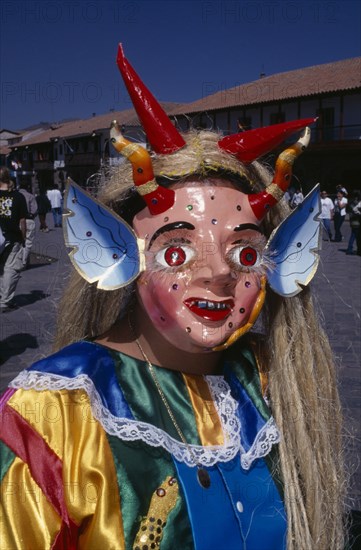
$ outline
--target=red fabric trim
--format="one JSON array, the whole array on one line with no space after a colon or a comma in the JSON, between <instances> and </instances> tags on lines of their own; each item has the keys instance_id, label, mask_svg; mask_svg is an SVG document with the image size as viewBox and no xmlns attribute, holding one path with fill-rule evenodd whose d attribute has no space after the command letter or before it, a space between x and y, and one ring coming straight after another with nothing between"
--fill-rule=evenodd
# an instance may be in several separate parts
<instances>
[{"instance_id":1,"label":"red fabric trim","mask_svg":"<svg viewBox=\"0 0 361 550\"><path fill-rule=\"evenodd\" d=\"M44 440L26 420L13 408L6 404L1 415L1 439L16 455L28 465L32 476L50 502L66 524L70 525L71 521L68 515L65 503L62 480L62 462Z\"/></svg>"},{"instance_id":2,"label":"red fabric trim","mask_svg":"<svg viewBox=\"0 0 361 550\"><path fill-rule=\"evenodd\" d=\"M12 388L7 388L0 398L0 414L7 402L10 398L16 391L16 389Z\"/></svg>"},{"instance_id":3,"label":"red fabric trim","mask_svg":"<svg viewBox=\"0 0 361 550\"><path fill-rule=\"evenodd\" d=\"M51 547L51 550L76 550L78 541L78 526L71 520L69 520L71 524L67 525L63 520L60 530L57 535Z\"/></svg>"}]
</instances>

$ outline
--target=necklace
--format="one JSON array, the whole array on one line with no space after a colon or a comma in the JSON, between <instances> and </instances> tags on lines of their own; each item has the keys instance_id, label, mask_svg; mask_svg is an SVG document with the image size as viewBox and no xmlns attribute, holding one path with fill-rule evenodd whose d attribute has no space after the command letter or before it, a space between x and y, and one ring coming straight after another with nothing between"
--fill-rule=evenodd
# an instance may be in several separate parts
<instances>
[{"instance_id":1,"label":"necklace","mask_svg":"<svg viewBox=\"0 0 361 550\"><path fill-rule=\"evenodd\" d=\"M197 469L197 479L202 488L207 489L210 487L211 483L210 476L206 469L201 466L197 461L193 451L191 447L188 443L178 423L175 418L169 403L162 389L152 363L151 363L141 345L138 338L136 337L134 329L129 316L128 319L129 326L136 343L148 367L149 372L152 378L159 395L165 407L173 425L182 442L187 448Z\"/></svg>"}]
</instances>

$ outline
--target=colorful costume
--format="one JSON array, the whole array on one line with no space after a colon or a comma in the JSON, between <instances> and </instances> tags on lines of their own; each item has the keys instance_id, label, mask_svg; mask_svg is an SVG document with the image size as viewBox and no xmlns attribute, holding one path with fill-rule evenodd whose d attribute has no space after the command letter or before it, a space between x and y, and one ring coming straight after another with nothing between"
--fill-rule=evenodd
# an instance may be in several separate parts
<instances>
[{"instance_id":1,"label":"colorful costume","mask_svg":"<svg viewBox=\"0 0 361 550\"><path fill-rule=\"evenodd\" d=\"M119 49L118 65L151 144L166 168L156 171L148 151L122 137L117 122L112 123L111 140L115 148L130 161L136 193L124 188L124 194L113 191L105 202L90 198L77 184L69 183L65 199L64 233L74 267L86 282L73 297L67 310L76 310L78 300L88 307L86 316L80 308L66 330L72 331L77 323L89 322L80 338L98 338L117 322L128 335L118 348L82 339L21 373L14 381L2 400L2 474L4 514L1 524L3 541L10 547L22 548L27 540L32 547L44 549L77 548L217 550L227 548L280 550L294 541L298 548L312 548L310 541L320 533L306 517L315 502L314 487L298 465L284 472L285 455L280 434L263 394L267 384L246 341L238 340L253 327L265 300L266 284L280 297L295 297L311 280L317 268L320 233L318 188L314 189L288 217L273 224L268 234L261 225L271 208L279 202L290 183L294 159L309 145L310 129L278 157L274 178L267 184L256 166L246 167L314 120L295 121L217 139L197 133L188 143L168 119ZM190 360L191 353L200 362L215 352L220 374L197 375L177 359ZM163 360L150 362L142 346L151 344L152 336L166 351ZM315 438L319 433L300 416L302 424L297 433ZM287 500L284 491L298 500L288 520ZM287 420L280 426L285 430L293 421L291 407L286 403ZM305 306L296 319L313 318ZM319 364L311 362L307 375L311 379ZM132 288L137 291L135 304L128 306ZM166 368L170 356L175 361L174 371ZM104 328L98 319L114 319ZM300 447L305 454L314 451L310 446ZM129 356L121 345L129 346L134 356ZM145 361L136 358L137 345ZM288 329L286 313L281 329ZM167 186L163 180L169 178L174 185ZM109 302L104 294L114 291ZM131 322L137 320L137 335Z\"/></svg>"},{"instance_id":2,"label":"colorful costume","mask_svg":"<svg viewBox=\"0 0 361 550\"><path fill-rule=\"evenodd\" d=\"M87 341L69 346L57 354L39 362L16 378L3 401L2 492L9 513L3 518L1 539L4 548L22 547L22 541L33 541L37 548L169 548L217 549L222 547L225 532L229 533L228 547L267 548L284 548L286 524L278 477L275 449L271 447L278 439L278 432L262 395L258 374L251 352L244 348L236 361L233 351L224 361L224 376L193 376L159 368L157 374L171 399L172 406L199 462L208 469L211 479L211 488L205 491L197 482L196 470L188 449L182 444L163 408L144 363ZM20 496L25 505L21 512L15 504Z\"/></svg>"}]
</instances>

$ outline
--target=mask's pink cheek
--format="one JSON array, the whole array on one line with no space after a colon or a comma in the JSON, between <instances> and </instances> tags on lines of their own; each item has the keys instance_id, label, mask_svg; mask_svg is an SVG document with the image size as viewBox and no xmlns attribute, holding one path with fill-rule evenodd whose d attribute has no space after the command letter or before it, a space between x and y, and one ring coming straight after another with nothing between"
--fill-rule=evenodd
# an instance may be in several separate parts
<instances>
[{"instance_id":1,"label":"mask's pink cheek","mask_svg":"<svg viewBox=\"0 0 361 550\"><path fill-rule=\"evenodd\" d=\"M260 278L257 274L242 274L237 284L235 295L235 307L229 320L234 326L228 328L235 328L245 325L248 321L260 292L261 289Z\"/></svg>"},{"instance_id":2,"label":"mask's pink cheek","mask_svg":"<svg viewBox=\"0 0 361 550\"><path fill-rule=\"evenodd\" d=\"M138 293L144 308L158 330L163 330L172 328L172 326L177 324L177 318L181 313L184 308L182 299L184 286L181 282L176 282L174 277L170 278L169 275L163 276L160 274L155 274L143 276L138 283Z\"/></svg>"}]
</instances>

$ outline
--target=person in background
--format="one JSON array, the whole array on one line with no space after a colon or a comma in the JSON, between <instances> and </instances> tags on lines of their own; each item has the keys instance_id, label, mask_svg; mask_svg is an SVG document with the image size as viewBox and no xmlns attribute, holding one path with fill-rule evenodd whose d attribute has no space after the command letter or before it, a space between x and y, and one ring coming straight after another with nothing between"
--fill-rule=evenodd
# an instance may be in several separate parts
<instances>
[{"instance_id":1,"label":"person in background","mask_svg":"<svg viewBox=\"0 0 361 550\"><path fill-rule=\"evenodd\" d=\"M5 246L0 258L0 306L3 313L15 308L15 304L12 302L23 265L22 258L22 247L25 241L26 235L26 219L28 215L25 198L22 194L12 188L13 186L8 168L0 167L0 225L2 233L5 238Z\"/></svg>"},{"instance_id":2,"label":"person in background","mask_svg":"<svg viewBox=\"0 0 361 550\"><path fill-rule=\"evenodd\" d=\"M336 192L340 192L339 191L343 193L345 197L348 197L348 193L347 189L343 186L341 185L337 185L336 188Z\"/></svg>"},{"instance_id":3,"label":"person in background","mask_svg":"<svg viewBox=\"0 0 361 550\"><path fill-rule=\"evenodd\" d=\"M295 192L291 200L290 205L292 209L295 209L298 205L302 203L304 199L304 196L300 187L296 188Z\"/></svg>"},{"instance_id":4,"label":"person in background","mask_svg":"<svg viewBox=\"0 0 361 550\"><path fill-rule=\"evenodd\" d=\"M336 198L334 202L334 219L335 237L334 242L341 242L342 240L341 227L345 219L346 213L346 208L348 201L343 191L338 191Z\"/></svg>"},{"instance_id":5,"label":"person in background","mask_svg":"<svg viewBox=\"0 0 361 550\"><path fill-rule=\"evenodd\" d=\"M53 187L47 191L47 196L50 201L51 205L51 210L53 215L54 223L54 227L62 227L62 196L56 184L53 184Z\"/></svg>"},{"instance_id":6,"label":"person in background","mask_svg":"<svg viewBox=\"0 0 361 550\"><path fill-rule=\"evenodd\" d=\"M30 254L34 239L35 233L35 217L36 217L38 208L36 199L34 195L29 192L29 186L25 183L20 183L20 192L24 197L26 201L28 214L26 220L26 234L25 245L23 248L23 255L22 259L24 270L28 266Z\"/></svg>"},{"instance_id":7,"label":"person in background","mask_svg":"<svg viewBox=\"0 0 361 550\"><path fill-rule=\"evenodd\" d=\"M351 232L346 253L348 255L353 255L353 245L356 239L357 247L357 254L361 256L361 244L360 240L361 224L361 194L359 190L354 190L351 200L348 206L349 218L351 228Z\"/></svg>"},{"instance_id":8,"label":"person in background","mask_svg":"<svg viewBox=\"0 0 361 550\"><path fill-rule=\"evenodd\" d=\"M322 221L323 226L328 235L330 241L331 239L332 241L331 222L332 218L333 220L334 212L334 205L332 201L328 196L327 192L324 189L321 193L321 212L320 217Z\"/></svg>"},{"instance_id":9,"label":"person in background","mask_svg":"<svg viewBox=\"0 0 361 550\"><path fill-rule=\"evenodd\" d=\"M46 217L47 213L51 211L51 204L44 190L40 190L40 194L36 196L36 200L38 208L38 213L40 225L40 231L45 233L50 232L46 223Z\"/></svg>"}]
</instances>

